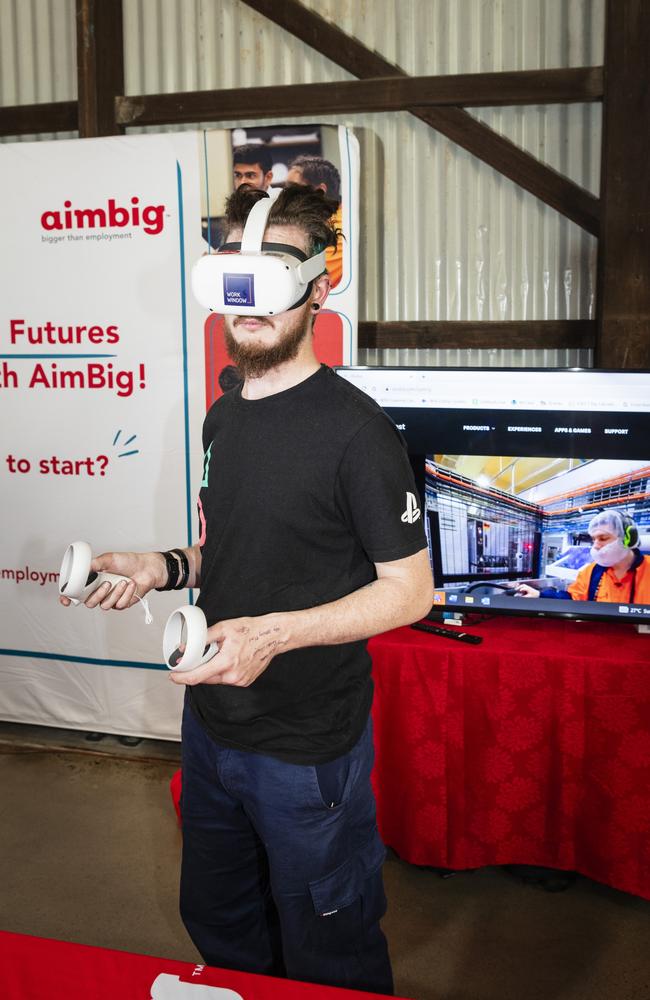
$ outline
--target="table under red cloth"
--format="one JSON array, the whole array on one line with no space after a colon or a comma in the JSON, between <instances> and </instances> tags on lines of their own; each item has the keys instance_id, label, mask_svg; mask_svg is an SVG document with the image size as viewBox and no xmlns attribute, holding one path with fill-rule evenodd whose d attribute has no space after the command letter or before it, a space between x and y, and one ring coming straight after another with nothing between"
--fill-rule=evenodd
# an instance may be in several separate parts
<instances>
[{"instance_id":1,"label":"table under red cloth","mask_svg":"<svg viewBox=\"0 0 650 1000\"><path fill-rule=\"evenodd\" d=\"M237 995L245 1000L379 1000L378 994L312 985L147 956L0 931L0 997L4 1000L151 1000L211 1000L234 1000ZM229 997L225 990L233 991Z\"/></svg>"},{"instance_id":2,"label":"table under red cloth","mask_svg":"<svg viewBox=\"0 0 650 1000\"><path fill-rule=\"evenodd\" d=\"M368 644L373 660L376 763L373 776L381 835L399 856L412 863L459 870L497 864L524 864L573 870L615 887L650 899L650 635L637 633L632 625L495 617L469 630L485 637L479 646L403 628L376 637Z\"/></svg>"}]
</instances>

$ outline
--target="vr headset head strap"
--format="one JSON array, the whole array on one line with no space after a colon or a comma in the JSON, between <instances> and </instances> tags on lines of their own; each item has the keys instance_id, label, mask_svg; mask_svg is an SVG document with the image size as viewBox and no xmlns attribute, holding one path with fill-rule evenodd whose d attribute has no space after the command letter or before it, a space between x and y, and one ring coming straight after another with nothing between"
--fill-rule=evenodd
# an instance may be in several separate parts
<instances>
[{"instance_id":1,"label":"vr headset head strap","mask_svg":"<svg viewBox=\"0 0 650 1000\"><path fill-rule=\"evenodd\" d=\"M296 268L298 278L301 283L307 284L324 272L326 268L325 262L326 258L325 251L321 252L307 259Z\"/></svg>"},{"instance_id":2,"label":"vr headset head strap","mask_svg":"<svg viewBox=\"0 0 650 1000\"><path fill-rule=\"evenodd\" d=\"M264 249L263 238L273 201L267 197L257 201L249 213L242 236L240 247L240 253L259 253ZM321 274L325 269L325 251L321 252L306 260L297 267L297 275L300 282L306 284Z\"/></svg>"},{"instance_id":3,"label":"vr headset head strap","mask_svg":"<svg viewBox=\"0 0 650 1000\"><path fill-rule=\"evenodd\" d=\"M261 249L263 237L267 222L268 216L273 204L272 199L268 196L257 201L250 211L244 227L241 243L241 253L259 253Z\"/></svg>"}]
</instances>

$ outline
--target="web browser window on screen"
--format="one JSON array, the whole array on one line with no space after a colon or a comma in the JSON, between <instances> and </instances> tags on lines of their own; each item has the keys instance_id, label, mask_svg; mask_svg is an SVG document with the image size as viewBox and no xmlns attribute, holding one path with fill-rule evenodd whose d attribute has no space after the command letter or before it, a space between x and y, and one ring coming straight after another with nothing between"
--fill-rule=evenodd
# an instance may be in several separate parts
<instances>
[{"instance_id":1,"label":"web browser window on screen","mask_svg":"<svg viewBox=\"0 0 650 1000\"><path fill-rule=\"evenodd\" d=\"M637 372L496 370L341 368L338 372L377 400L389 414L406 439L423 504L430 555L436 585L435 606L456 610L543 615L554 614L650 622L650 373ZM617 512L634 533L626 541L621 531L621 559L615 568L600 565L594 519L601 512Z\"/></svg>"}]
</instances>

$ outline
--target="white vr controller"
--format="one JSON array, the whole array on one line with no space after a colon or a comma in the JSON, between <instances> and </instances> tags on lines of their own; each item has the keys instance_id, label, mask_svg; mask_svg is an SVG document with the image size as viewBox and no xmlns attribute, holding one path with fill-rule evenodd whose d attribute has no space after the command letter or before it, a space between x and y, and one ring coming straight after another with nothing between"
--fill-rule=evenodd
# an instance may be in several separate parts
<instances>
[{"instance_id":1,"label":"white vr controller","mask_svg":"<svg viewBox=\"0 0 650 1000\"><path fill-rule=\"evenodd\" d=\"M77 541L68 546L64 555L59 576L59 593L69 599L74 606L84 602L89 596L103 584L109 582L112 586L123 581L130 582L129 578L102 571L98 572L91 570L92 552L87 542Z\"/></svg>"},{"instance_id":2,"label":"white vr controller","mask_svg":"<svg viewBox=\"0 0 650 1000\"><path fill-rule=\"evenodd\" d=\"M170 670L179 671L191 670L208 661L218 653L219 647L216 642L207 643L207 623L203 611L193 604L179 608L171 614L166 624L163 637L163 651L165 662Z\"/></svg>"},{"instance_id":3,"label":"white vr controller","mask_svg":"<svg viewBox=\"0 0 650 1000\"><path fill-rule=\"evenodd\" d=\"M165 662L170 670L181 671L191 670L211 659L219 650L218 643L207 643L207 622L201 609L191 604L178 609L171 614L166 624L163 637L163 651ZM129 578L107 572L91 570L92 551L88 543L79 540L68 546L64 555L59 576L59 593L70 600L73 605L80 605L103 584L108 582L113 586L123 581L130 582ZM138 598L143 605L147 624L152 621L146 598Z\"/></svg>"}]
</instances>

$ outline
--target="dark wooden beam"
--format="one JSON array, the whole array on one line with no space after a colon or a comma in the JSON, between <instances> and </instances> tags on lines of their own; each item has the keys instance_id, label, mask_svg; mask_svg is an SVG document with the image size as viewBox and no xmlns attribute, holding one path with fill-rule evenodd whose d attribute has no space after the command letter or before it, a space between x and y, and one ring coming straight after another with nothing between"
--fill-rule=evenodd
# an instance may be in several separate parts
<instances>
[{"instance_id":1,"label":"dark wooden beam","mask_svg":"<svg viewBox=\"0 0 650 1000\"><path fill-rule=\"evenodd\" d=\"M123 26L122 17L122 0L76 0L77 36L77 62L79 113L79 132L81 137L121 134L125 130L115 122L114 98L124 92Z\"/></svg>"},{"instance_id":2,"label":"dark wooden beam","mask_svg":"<svg viewBox=\"0 0 650 1000\"><path fill-rule=\"evenodd\" d=\"M598 331L595 364L603 368L633 368L650 369L650 185L648 179L648 164L650 160L650 90L648 74L648 54L650 50L650 7L646 0L608 0L606 13L605 80L601 190L603 218L602 237L599 247L598 285Z\"/></svg>"},{"instance_id":3,"label":"dark wooden beam","mask_svg":"<svg viewBox=\"0 0 650 1000\"><path fill-rule=\"evenodd\" d=\"M274 118L289 115L315 116L325 114L408 110L413 107L468 105L491 106L595 101L601 99L603 83L601 67L569 69L457 75L436 77L389 77L326 83L273 86L124 97L116 97L116 121L124 125L156 125L192 122L239 120L249 118Z\"/></svg>"},{"instance_id":4,"label":"dark wooden beam","mask_svg":"<svg viewBox=\"0 0 650 1000\"><path fill-rule=\"evenodd\" d=\"M453 108L440 108L419 113L417 116L530 193L593 235L598 237L600 228L600 210L599 199L552 168L542 163L519 147L487 127L482 125L461 109Z\"/></svg>"},{"instance_id":5,"label":"dark wooden beam","mask_svg":"<svg viewBox=\"0 0 650 1000\"><path fill-rule=\"evenodd\" d=\"M27 135L43 133L73 131L77 129L78 123L77 102L62 102L4 107L0 108L0 135L8 136Z\"/></svg>"},{"instance_id":6,"label":"dark wooden beam","mask_svg":"<svg viewBox=\"0 0 650 1000\"><path fill-rule=\"evenodd\" d=\"M532 349L594 349L597 323L587 320L552 320L548 321L490 321L486 322L460 321L408 321L392 322L360 321L358 325L358 347L365 349Z\"/></svg>"},{"instance_id":7,"label":"dark wooden beam","mask_svg":"<svg viewBox=\"0 0 650 1000\"><path fill-rule=\"evenodd\" d=\"M459 107L430 109L408 108L414 115L422 120L594 235L599 232L599 202L593 195L484 125ZM242 0L248 5L358 78L397 76L407 76L404 71L301 4L298 0Z\"/></svg>"}]
</instances>

